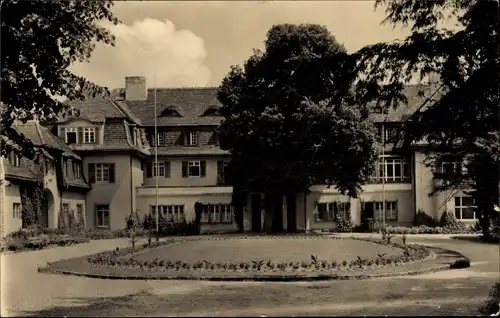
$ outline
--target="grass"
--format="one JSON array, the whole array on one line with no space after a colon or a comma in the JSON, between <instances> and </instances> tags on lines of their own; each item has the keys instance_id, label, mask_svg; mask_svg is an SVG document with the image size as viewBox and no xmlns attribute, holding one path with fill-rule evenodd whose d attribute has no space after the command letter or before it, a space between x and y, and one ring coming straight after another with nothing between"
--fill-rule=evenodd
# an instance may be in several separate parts
<instances>
[{"instance_id":1,"label":"grass","mask_svg":"<svg viewBox=\"0 0 500 318\"><path fill-rule=\"evenodd\" d=\"M402 250L394 247L356 240L334 240L318 238L274 238L258 237L245 239L205 240L192 242L188 241L178 244L166 246L131 256L127 256L139 260L164 260L194 262L203 260L212 261L228 262L260 260L277 262L288 261L309 261L312 254L316 256L321 260L332 261L349 261L356 260L358 256L362 258L376 258L378 254L383 254L387 257L401 254Z\"/></svg>"}]
</instances>

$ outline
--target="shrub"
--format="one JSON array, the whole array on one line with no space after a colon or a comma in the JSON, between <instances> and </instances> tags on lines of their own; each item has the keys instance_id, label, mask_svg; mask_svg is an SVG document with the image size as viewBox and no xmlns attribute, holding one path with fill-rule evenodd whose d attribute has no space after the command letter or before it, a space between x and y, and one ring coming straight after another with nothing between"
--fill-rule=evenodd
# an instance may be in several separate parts
<instances>
[{"instance_id":1,"label":"shrub","mask_svg":"<svg viewBox=\"0 0 500 318\"><path fill-rule=\"evenodd\" d=\"M199 235L200 233L200 229L199 225L194 222L189 222L185 220L184 220L180 222L167 222L165 226L161 228L161 234L165 236L181 235L182 236L189 235Z\"/></svg>"},{"instance_id":2,"label":"shrub","mask_svg":"<svg viewBox=\"0 0 500 318\"><path fill-rule=\"evenodd\" d=\"M145 230L152 230L156 229L156 221L152 214L147 214L146 216L145 214L144 220L142 226Z\"/></svg>"},{"instance_id":3,"label":"shrub","mask_svg":"<svg viewBox=\"0 0 500 318\"><path fill-rule=\"evenodd\" d=\"M131 212L126 218L126 223L127 229L136 228L140 228L141 226L140 218L137 212Z\"/></svg>"},{"instance_id":4,"label":"shrub","mask_svg":"<svg viewBox=\"0 0 500 318\"><path fill-rule=\"evenodd\" d=\"M51 245L63 246L89 242L89 239L84 237L62 237L58 236L54 237L50 237L46 235L42 235L38 238L32 237L27 238L21 237L13 237L7 238L5 243L6 249L10 251L31 250L35 250L42 249Z\"/></svg>"},{"instance_id":5,"label":"shrub","mask_svg":"<svg viewBox=\"0 0 500 318\"><path fill-rule=\"evenodd\" d=\"M498 313L500 309L500 282L496 282L492 287L486 300L484 303L478 310L482 315L492 315Z\"/></svg>"},{"instance_id":6,"label":"shrub","mask_svg":"<svg viewBox=\"0 0 500 318\"><path fill-rule=\"evenodd\" d=\"M466 225L462 222L456 219L454 214L450 211L445 211L442 215L441 217L440 224L441 227L450 228L466 228Z\"/></svg>"},{"instance_id":7,"label":"shrub","mask_svg":"<svg viewBox=\"0 0 500 318\"><path fill-rule=\"evenodd\" d=\"M419 226L424 225L430 227L434 227L438 225L438 223L434 218L427 214L423 211L419 209L415 216L414 221L414 226Z\"/></svg>"},{"instance_id":8,"label":"shrub","mask_svg":"<svg viewBox=\"0 0 500 318\"><path fill-rule=\"evenodd\" d=\"M461 269L470 267L470 260L467 258L460 258L452 264L450 265L450 269Z\"/></svg>"},{"instance_id":9,"label":"shrub","mask_svg":"<svg viewBox=\"0 0 500 318\"><path fill-rule=\"evenodd\" d=\"M7 250L10 251L18 251L24 249L27 244L28 244L28 240L26 239L7 239L5 245Z\"/></svg>"},{"instance_id":10,"label":"shrub","mask_svg":"<svg viewBox=\"0 0 500 318\"><path fill-rule=\"evenodd\" d=\"M407 237L407 232L405 231L402 236L402 239L403 245L406 245Z\"/></svg>"},{"instance_id":11,"label":"shrub","mask_svg":"<svg viewBox=\"0 0 500 318\"><path fill-rule=\"evenodd\" d=\"M337 228L339 232L343 232L344 233L348 232L352 232L353 228L352 222L350 217L350 213L348 211L347 213L347 217L344 221L344 218L340 211L337 211L335 215L335 220L337 224Z\"/></svg>"},{"instance_id":12,"label":"shrub","mask_svg":"<svg viewBox=\"0 0 500 318\"><path fill-rule=\"evenodd\" d=\"M471 233L470 229L462 223L462 226L458 225L455 227L431 227L423 225L416 227L401 227L403 226L395 227L389 226L385 229L391 233L396 234L456 234L466 234Z\"/></svg>"}]
</instances>

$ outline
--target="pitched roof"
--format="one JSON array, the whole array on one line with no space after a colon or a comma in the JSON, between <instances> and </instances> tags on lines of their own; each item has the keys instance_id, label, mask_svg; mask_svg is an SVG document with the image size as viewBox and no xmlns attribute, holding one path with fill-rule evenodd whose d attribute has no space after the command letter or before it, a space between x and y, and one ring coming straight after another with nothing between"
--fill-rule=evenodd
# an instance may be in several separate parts
<instances>
[{"instance_id":1,"label":"pitched roof","mask_svg":"<svg viewBox=\"0 0 500 318\"><path fill-rule=\"evenodd\" d=\"M220 107L221 105L217 98L217 88L156 88L157 122L158 126L216 126L220 124L223 118L222 116L204 116L205 111L214 106ZM83 101L70 101L71 105L80 110L80 117L96 122L104 122L106 118L127 118L134 123L145 126L153 126L155 118L154 113L155 89L148 89L147 101L129 101L118 98L120 92L114 91L109 99L97 98L87 99ZM376 122L397 122L404 121L424 104L427 98L433 94L432 89L423 85L408 85L404 91L409 104L389 109L387 113L372 113L372 119ZM164 110L172 107L179 110L181 117L165 117L161 115ZM418 95L421 90L425 92L424 96ZM69 118L61 121L67 121Z\"/></svg>"},{"instance_id":2,"label":"pitched roof","mask_svg":"<svg viewBox=\"0 0 500 318\"><path fill-rule=\"evenodd\" d=\"M96 144L73 144L69 146L72 150L79 151L94 151L98 150L111 151L136 151L145 155L149 154L149 149L147 149L141 145L134 145L133 140L133 136L131 136L128 124L125 120L111 119L112 120L107 120L104 126L104 138L102 143Z\"/></svg>"},{"instance_id":3,"label":"pitched roof","mask_svg":"<svg viewBox=\"0 0 500 318\"><path fill-rule=\"evenodd\" d=\"M71 116L60 118L59 117L58 122L66 122L73 119L79 118L83 118L93 122L104 122L106 118L125 118L127 117L122 110L121 110L108 98L97 97L95 98L88 98L84 100L74 100L66 102L71 106L79 110L80 112L79 116Z\"/></svg>"},{"instance_id":4,"label":"pitched roof","mask_svg":"<svg viewBox=\"0 0 500 318\"><path fill-rule=\"evenodd\" d=\"M411 115L421 108L434 93L435 89L431 87L423 85L409 85L404 88L404 93L408 101L407 105L401 104L396 109L390 108L386 114L382 113L374 113L371 115L373 120L376 122L381 122L385 121L390 122L403 122L407 120ZM425 92L422 97L419 93L421 91Z\"/></svg>"},{"instance_id":5,"label":"pitched roof","mask_svg":"<svg viewBox=\"0 0 500 318\"><path fill-rule=\"evenodd\" d=\"M211 106L220 106L217 96L217 88L161 88L156 90L157 122L158 126L166 126L219 125L222 119L222 116L203 116L203 113ZM148 89L148 97L146 101L122 101L139 120L141 124L145 126L154 126L154 96L155 94L153 89ZM166 109L172 106L179 109L182 117L160 117L160 114Z\"/></svg>"},{"instance_id":6,"label":"pitched roof","mask_svg":"<svg viewBox=\"0 0 500 318\"><path fill-rule=\"evenodd\" d=\"M16 123L15 128L17 132L22 134L32 142L36 146L62 151L66 155L77 159L81 159L78 155L73 152L69 146L57 137L52 134L49 129L41 125L36 121L31 121L26 123Z\"/></svg>"},{"instance_id":7,"label":"pitched roof","mask_svg":"<svg viewBox=\"0 0 500 318\"><path fill-rule=\"evenodd\" d=\"M17 179L29 181L35 181L36 179L34 174L25 166L18 167L11 165L9 161L8 160L4 160L5 178L8 179Z\"/></svg>"}]
</instances>

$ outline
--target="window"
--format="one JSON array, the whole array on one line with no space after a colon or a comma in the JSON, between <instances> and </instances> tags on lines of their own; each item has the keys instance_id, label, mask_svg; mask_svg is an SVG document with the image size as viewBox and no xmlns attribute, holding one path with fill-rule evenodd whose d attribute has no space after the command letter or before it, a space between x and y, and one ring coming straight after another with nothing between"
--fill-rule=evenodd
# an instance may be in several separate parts
<instances>
[{"instance_id":1,"label":"window","mask_svg":"<svg viewBox=\"0 0 500 318\"><path fill-rule=\"evenodd\" d=\"M200 162L198 161L191 161L189 162L188 163L188 175L191 176L200 176Z\"/></svg>"},{"instance_id":2,"label":"window","mask_svg":"<svg viewBox=\"0 0 500 318\"><path fill-rule=\"evenodd\" d=\"M474 201L472 197L468 196L459 196L455 197L455 215L456 219L463 220L472 220L476 219L476 217L474 207Z\"/></svg>"},{"instance_id":3,"label":"window","mask_svg":"<svg viewBox=\"0 0 500 318\"><path fill-rule=\"evenodd\" d=\"M77 204L76 209L76 218L77 222L78 222L84 219L83 214L83 204Z\"/></svg>"},{"instance_id":4,"label":"window","mask_svg":"<svg viewBox=\"0 0 500 318\"><path fill-rule=\"evenodd\" d=\"M331 202L327 203L317 203L317 217L316 221L320 222L323 221L335 221L335 215L337 211L341 214L344 219L349 218L350 210L350 202Z\"/></svg>"},{"instance_id":5,"label":"window","mask_svg":"<svg viewBox=\"0 0 500 318\"><path fill-rule=\"evenodd\" d=\"M89 164L89 177L90 183L108 182L113 183L115 182L115 164L113 163L99 163L97 164Z\"/></svg>"},{"instance_id":6,"label":"window","mask_svg":"<svg viewBox=\"0 0 500 318\"><path fill-rule=\"evenodd\" d=\"M184 209L184 205L159 205L158 208L159 211L161 216L169 222L180 223L178 222L183 222L185 219ZM156 206L152 205L154 206L151 206L151 214L155 219L156 215Z\"/></svg>"},{"instance_id":7,"label":"window","mask_svg":"<svg viewBox=\"0 0 500 318\"><path fill-rule=\"evenodd\" d=\"M53 168L53 164L51 160L47 159L46 158L44 162L45 164L45 173L52 173L55 171L51 168Z\"/></svg>"},{"instance_id":8,"label":"window","mask_svg":"<svg viewBox=\"0 0 500 318\"><path fill-rule=\"evenodd\" d=\"M201 217L201 222L208 224L220 224L224 223L229 224L233 222L231 204L208 204L203 206Z\"/></svg>"},{"instance_id":9,"label":"window","mask_svg":"<svg viewBox=\"0 0 500 318\"><path fill-rule=\"evenodd\" d=\"M392 143L397 141L399 133L399 129L396 127L388 127L384 125L379 125L378 128L378 137L377 135L378 140L382 140L382 132L384 137L384 142L388 143ZM383 132L382 130L383 127Z\"/></svg>"},{"instance_id":10,"label":"window","mask_svg":"<svg viewBox=\"0 0 500 318\"><path fill-rule=\"evenodd\" d=\"M62 215L68 215L69 213L69 204L65 203L63 204L62 205L62 211L60 211L64 214Z\"/></svg>"},{"instance_id":11,"label":"window","mask_svg":"<svg viewBox=\"0 0 500 318\"><path fill-rule=\"evenodd\" d=\"M66 143L71 144L75 144L78 142L77 135L77 128L65 128L65 139Z\"/></svg>"},{"instance_id":12,"label":"window","mask_svg":"<svg viewBox=\"0 0 500 318\"><path fill-rule=\"evenodd\" d=\"M411 178L411 172L410 165L408 160L404 158L388 157L384 158L381 158L376 165L375 171L371 178L372 182L382 182L384 178L386 182L398 182L409 181Z\"/></svg>"},{"instance_id":13,"label":"window","mask_svg":"<svg viewBox=\"0 0 500 318\"><path fill-rule=\"evenodd\" d=\"M392 221L397 221L398 219L397 205L397 201L384 201L386 202L385 211L385 220ZM374 206L375 210L375 218L380 220L383 218L384 212L383 201L379 201L381 202L375 202Z\"/></svg>"},{"instance_id":14,"label":"window","mask_svg":"<svg viewBox=\"0 0 500 318\"><path fill-rule=\"evenodd\" d=\"M160 177L164 177L169 178L170 176L170 162L168 161L158 161L158 176ZM146 176L147 178L151 178L156 176L156 165L154 161L153 162L149 162L147 163Z\"/></svg>"},{"instance_id":15,"label":"window","mask_svg":"<svg viewBox=\"0 0 500 318\"><path fill-rule=\"evenodd\" d=\"M189 177L205 177L206 173L206 161L201 160L203 161L183 161L182 166L182 173L184 178Z\"/></svg>"},{"instance_id":16,"label":"window","mask_svg":"<svg viewBox=\"0 0 500 318\"><path fill-rule=\"evenodd\" d=\"M109 216L109 205L97 205L96 208L96 227L102 227L100 228L107 227L105 228L110 227Z\"/></svg>"},{"instance_id":17,"label":"window","mask_svg":"<svg viewBox=\"0 0 500 318\"><path fill-rule=\"evenodd\" d=\"M194 146L198 144L198 133L196 132L191 132L189 133L189 137L188 141L190 146Z\"/></svg>"},{"instance_id":18,"label":"window","mask_svg":"<svg viewBox=\"0 0 500 318\"><path fill-rule=\"evenodd\" d=\"M83 143L95 143L96 138L95 137L95 128L83 128Z\"/></svg>"},{"instance_id":19,"label":"window","mask_svg":"<svg viewBox=\"0 0 500 318\"><path fill-rule=\"evenodd\" d=\"M437 164L435 171L437 174L448 175L454 175L462 173L466 173L466 166L460 162L458 161L441 161L443 162Z\"/></svg>"},{"instance_id":20,"label":"window","mask_svg":"<svg viewBox=\"0 0 500 318\"><path fill-rule=\"evenodd\" d=\"M171 105L173 106L168 106L166 109L161 112L161 117L182 117L180 113L175 106Z\"/></svg>"},{"instance_id":21,"label":"window","mask_svg":"<svg viewBox=\"0 0 500 318\"><path fill-rule=\"evenodd\" d=\"M220 108L217 106L210 106L203 114L203 116L221 116Z\"/></svg>"},{"instance_id":22,"label":"window","mask_svg":"<svg viewBox=\"0 0 500 318\"><path fill-rule=\"evenodd\" d=\"M75 178L81 178L81 164L76 162L73 162L73 174Z\"/></svg>"},{"instance_id":23,"label":"window","mask_svg":"<svg viewBox=\"0 0 500 318\"><path fill-rule=\"evenodd\" d=\"M13 218L16 218L21 219L22 210L21 207L21 203L13 203Z\"/></svg>"},{"instance_id":24,"label":"window","mask_svg":"<svg viewBox=\"0 0 500 318\"><path fill-rule=\"evenodd\" d=\"M165 163L163 162L153 162L153 175L154 177L159 176L163 177L164 175L165 177Z\"/></svg>"},{"instance_id":25,"label":"window","mask_svg":"<svg viewBox=\"0 0 500 318\"><path fill-rule=\"evenodd\" d=\"M167 145L166 144L166 134L162 132L161 132L157 134L157 138L158 144L156 145L161 146Z\"/></svg>"},{"instance_id":26,"label":"window","mask_svg":"<svg viewBox=\"0 0 500 318\"><path fill-rule=\"evenodd\" d=\"M218 160L217 163L217 185L229 185L229 182L227 174L228 167L229 161L223 160Z\"/></svg>"},{"instance_id":27,"label":"window","mask_svg":"<svg viewBox=\"0 0 500 318\"><path fill-rule=\"evenodd\" d=\"M66 143L70 144L87 143L96 143L96 135L97 135L95 127L69 127L64 129L65 133L65 139Z\"/></svg>"},{"instance_id":28,"label":"window","mask_svg":"<svg viewBox=\"0 0 500 318\"><path fill-rule=\"evenodd\" d=\"M11 151L9 157L9 161L12 166L16 167L20 167L21 165L21 158L18 154L13 151Z\"/></svg>"},{"instance_id":29,"label":"window","mask_svg":"<svg viewBox=\"0 0 500 318\"><path fill-rule=\"evenodd\" d=\"M68 176L68 159L63 159L64 173L65 176Z\"/></svg>"},{"instance_id":30,"label":"window","mask_svg":"<svg viewBox=\"0 0 500 318\"><path fill-rule=\"evenodd\" d=\"M46 158L45 163L46 173L55 173L55 165L54 161L47 159Z\"/></svg>"}]
</instances>

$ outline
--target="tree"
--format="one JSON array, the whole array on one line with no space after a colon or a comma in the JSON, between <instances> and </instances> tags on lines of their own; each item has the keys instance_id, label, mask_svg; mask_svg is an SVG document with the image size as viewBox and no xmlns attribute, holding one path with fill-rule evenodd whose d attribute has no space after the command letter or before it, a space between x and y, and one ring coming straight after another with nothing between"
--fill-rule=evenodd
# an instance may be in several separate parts
<instances>
[{"instance_id":1,"label":"tree","mask_svg":"<svg viewBox=\"0 0 500 318\"><path fill-rule=\"evenodd\" d=\"M494 205L498 203L500 162L498 154L499 148L498 128L500 124L498 79L499 69L499 30L498 1L450 0L430 1L408 0L376 0L376 6L385 6L387 17L383 22L410 27L411 33L405 40L388 43L380 43L363 48L354 54L358 61L359 80L357 84L356 97L359 103L375 102L382 107L396 106L407 101L402 94L403 86L413 78L423 79L437 73L440 80L439 86L423 107L409 121L406 131L406 144L425 139L429 145L430 166L442 161L454 161L463 162L467 169L444 178L434 192L458 188L472 187L484 236L489 236L490 219ZM458 28L454 30L441 28L439 24L448 17L457 20Z\"/></svg>"},{"instance_id":2,"label":"tree","mask_svg":"<svg viewBox=\"0 0 500 318\"><path fill-rule=\"evenodd\" d=\"M220 144L222 148L231 151L232 157L230 168L233 176L234 198L239 197L244 193L257 192L265 194L265 207L264 232L280 231L282 224L280 211L283 196L306 192L314 181L325 182L354 197L359 193L361 184L371 174L375 157L374 145L375 135L374 128L368 119L368 108L354 105L351 87L355 76L353 60L325 27L314 25L296 25L284 24L273 26L268 32L264 51L254 50L254 54L246 61L243 67L233 66L218 90L218 98L222 105L223 121L220 128Z\"/></svg>"},{"instance_id":3,"label":"tree","mask_svg":"<svg viewBox=\"0 0 500 318\"><path fill-rule=\"evenodd\" d=\"M42 219L44 212L45 197L44 192L44 177L45 173L44 168L45 158L39 158L38 160L41 164L36 164L32 162L28 163L30 172L32 173L35 179L34 184L24 185L20 187L21 200L22 204L22 228L26 228L35 227L40 228L44 225Z\"/></svg>"},{"instance_id":4,"label":"tree","mask_svg":"<svg viewBox=\"0 0 500 318\"><path fill-rule=\"evenodd\" d=\"M81 77L69 72L68 67L74 62L88 60L95 46L94 41L114 45L114 37L104 28L98 25L98 20L107 20L115 24L120 23L111 11L112 1L107 0L99 1L87 0L42 1L0 0L1 10L1 101L3 108L0 120L0 129L1 155L11 150L22 153L26 157L32 159L37 148L22 135L18 134L12 127L14 120L25 122L34 118L47 122L55 120L57 116L75 113L63 100L83 99L87 96L106 95L107 90L96 85Z\"/></svg>"}]
</instances>

